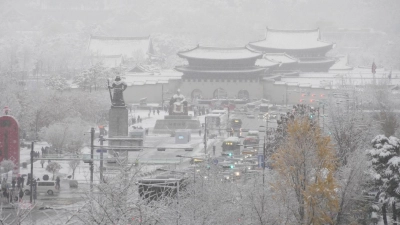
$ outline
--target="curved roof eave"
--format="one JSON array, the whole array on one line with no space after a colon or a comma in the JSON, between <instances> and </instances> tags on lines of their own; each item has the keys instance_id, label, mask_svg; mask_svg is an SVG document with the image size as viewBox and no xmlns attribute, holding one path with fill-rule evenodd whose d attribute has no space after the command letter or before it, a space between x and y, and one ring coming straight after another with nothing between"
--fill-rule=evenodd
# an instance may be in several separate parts
<instances>
[{"instance_id":1,"label":"curved roof eave","mask_svg":"<svg viewBox=\"0 0 400 225\"><path fill-rule=\"evenodd\" d=\"M326 59L322 60L306 61L299 61L299 64L330 64L330 63L334 64L335 62L335 60L333 59Z\"/></svg>"},{"instance_id":2,"label":"curved roof eave","mask_svg":"<svg viewBox=\"0 0 400 225\"><path fill-rule=\"evenodd\" d=\"M98 36L92 35L91 34L90 39L105 40L145 40L150 38L150 35L144 36L132 37L128 37L130 36L125 37L119 36L121 37L107 36Z\"/></svg>"},{"instance_id":3,"label":"curved roof eave","mask_svg":"<svg viewBox=\"0 0 400 225\"><path fill-rule=\"evenodd\" d=\"M324 49L329 48L327 49L332 49L334 44L335 43L326 43L326 45L316 47L312 48L275 48L266 46L256 45L252 45L256 48L264 49L261 51L264 51L268 49L273 50L279 52L279 51L283 52L290 51L298 51L311 50ZM251 45L250 42L249 44Z\"/></svg>"},{"instance_id":4,"label":"curved roof eave","mask_svg":"<svg viewBox=\"0 0 400 225\"><path fill-rule=\"evenodd\" d=\"M269 31L275 32L292 33L297 33L314 32L320 32L319 29L319 28L310 29L296 30L283 30L277 29L266 27L266 31L268 32Z\"/></svg>"},{"instance_id":5,"label":"curved roof eave","mask_svg":"<svg viewBox=\"0 0 400 225\"><path fill-rule=\"evenodd\" d=\"M257 59L262 58L262 54L261 54L258 56L247 57L237 58L222 59L214 58L197 57L189 56L180 56L181 58L192 59L197 59L208 60L225 61L237 60L248 59Z\"/></svg>"},{"instance_id":6,"label":"curved roof eave","mask_svg":"<svg viewBox=\"0 0 400 225\"><path fill-rule=\"evenodd\" d=\"M220 47L222 48L217 47L201 46L198 44L197 46L191 49L186 50L182 51L179 51L177 54L179 57L189 59L199 59L214 60L221 61L236 60L245 59L262 58L263 53L257 50L249 48L247 45L242 47L234 47L226 48ZM247 56L235 58L209 58L203 57L189 56L184 54L201 48L205 48L218 50L231 49L229 50L240 49L245 49L252 53L253 53L257 54L253 56Z\"/></svg>"},{"instance_id":7,"label":"curved roof eave","mask_svg":"<svg viewBox=\"0 0 400 225\"><path fill-rule=\"evenodd\" d=\"M186 72L201 73L225 73L229 74L236 73L258 73L264 71L266 68L259 67L251 69L243 70L201 70L191 69L187 67L186 67L179 66L175 67L175 70L182 72Z\"/></svg>"}]
</instances>

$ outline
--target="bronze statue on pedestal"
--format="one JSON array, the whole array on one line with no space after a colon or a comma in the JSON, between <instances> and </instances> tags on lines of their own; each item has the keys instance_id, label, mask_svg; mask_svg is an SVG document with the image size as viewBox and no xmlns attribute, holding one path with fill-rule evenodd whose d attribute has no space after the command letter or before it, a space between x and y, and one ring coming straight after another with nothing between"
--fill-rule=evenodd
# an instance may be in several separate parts
<instances>
[{"instance_id":1,"label":"bronze statue on pedestal","mask_svg":"<svg viewBox=\"0 0 400 225\"><path fill-rule=\"evenodd\" d=\"M112 106L125 106L125 104L123 96L123 90L124 92L127 87L127 84L123 81L121 80L120 76L116 76L115 80L114 81L110 87L109 83L108 82L108 87L110 92L110 96L112 104ZM111 89L113 89L113 95L111 95Z\"/></svg>"},{"instance_id":2,"label":"bronze statue on pedestal","mask_svg":"<svg viewBox=\"0 0 400 225\"><path fill-rule=\"evenodd\" d=\"M169 111L169 115L188 115L188 110L186 98L180 93L180 89L178 89L176 93L176 94L173 95L170 100Z\"/></svg>"}]
</instances>

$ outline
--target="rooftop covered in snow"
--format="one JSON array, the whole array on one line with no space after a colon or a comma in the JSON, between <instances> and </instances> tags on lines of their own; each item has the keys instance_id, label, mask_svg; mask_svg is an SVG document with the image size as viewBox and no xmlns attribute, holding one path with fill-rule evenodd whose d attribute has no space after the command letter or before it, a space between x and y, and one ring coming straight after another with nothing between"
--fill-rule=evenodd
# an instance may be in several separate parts
<instances>
[{"instance_id":1,"label":"rooftop covered in snow","mask_svg":"<svg viewBox=\"0 0 400 225\"><path fill-rule=\"evenodd\" d=\"M89 46L89 50L92 55L96 56L100 56L121 55L126 58L133 58L142 57L147 58L147 55L154 53L153 49L152 42L149 36L143 37L113 37L95 36L91 36Z\"/></svg>"},{"instance_id":2,"label":"rooftop covered in snow","mask_svg":"<svg viewBox=\"0 0 400 225\"><path fill-rule=\"evenodd\" d=\"M344 70L348 71L349 70L353 70L353 67L348 65L348 55L343 55L345 56L338 56L337 59L338 59L335 64L331 67L330 66L330 70Z\"/></svg>"},{"instance_id":3,"label":"rooftop covered in snow","mask_svg":"<svg viewBox=\"0 0 400 225\"><path fill-rule=\"evenodd\" d=\"M320 55L324 55L328 51L333 48L333 43L327 42L321 40L320 31L319 29L305 30L281 30L266 28L266 35L265 39L259 41L251 42L248 44L250 48L268 53L281 53L285 52L291 55L312 54Z\"/></svg>"},{"instance_id":4,"label":"rooftop covered in snow","mask_svg":"<svg viewBox=\"0 0 400 225\"><path fill-rule=\"evenodd\" d=\"M246 47L207 47L198 45L194 48L186 51L182 51L178 52L178 56L183 57L181 58L197 59L220 60L228 60L245 59L260 58L262 57L262 53L252 50Z\"/></svg>"}]
</instances>

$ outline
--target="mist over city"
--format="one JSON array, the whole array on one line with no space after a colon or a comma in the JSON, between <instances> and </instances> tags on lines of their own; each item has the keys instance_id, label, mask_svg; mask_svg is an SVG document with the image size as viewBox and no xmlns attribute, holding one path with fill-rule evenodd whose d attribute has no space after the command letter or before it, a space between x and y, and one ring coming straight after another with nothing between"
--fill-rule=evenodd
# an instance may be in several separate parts
<instances>
[{"instance_id":1,"label":"mist over city","mask_svg":"<svg viewBox=\"0 0 400 225\"><path fill-rule=\"evenodd\" d=\"M1 224L83 224L166 224L247 224L285 224L386 225L399 223L400 175L400 1L394 0L79 0L0 0L0 146Z\"/></svg>"}]
</instances>

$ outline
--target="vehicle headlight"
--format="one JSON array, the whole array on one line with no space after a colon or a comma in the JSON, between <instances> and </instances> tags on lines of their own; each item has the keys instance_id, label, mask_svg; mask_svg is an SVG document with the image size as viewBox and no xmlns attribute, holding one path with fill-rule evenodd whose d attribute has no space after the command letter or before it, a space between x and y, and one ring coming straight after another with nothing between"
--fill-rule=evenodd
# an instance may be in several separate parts
<instances>
[{"instance_id":1,"label":"vehicle headlight","mask_svg":"<svg viewBox=\"0 0 400 225\"><path fill-rule=\"evenodd\" d=\"M229 176L227 176L226 179L229 179Z\"/></svg>"},{"instance_id":2,"label":"vehicle headlight","mask_svg":"<svg viewBox=\"0 0 400 225\"><path fill-rule=\"evenodd\" d=\"M240 172L235 172L236 177L237 176L240 176Z\"/></svg>"}]
</instances>

